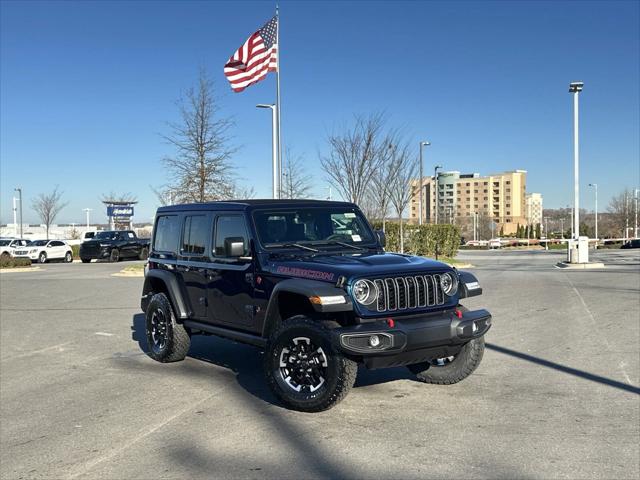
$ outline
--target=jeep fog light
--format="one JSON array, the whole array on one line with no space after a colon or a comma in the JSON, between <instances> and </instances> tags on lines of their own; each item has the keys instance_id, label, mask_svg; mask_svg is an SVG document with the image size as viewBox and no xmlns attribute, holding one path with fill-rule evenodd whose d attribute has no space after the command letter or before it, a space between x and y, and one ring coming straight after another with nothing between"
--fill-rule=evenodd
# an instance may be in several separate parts
<instances>
[{"instance_id":1,"label":"jeep fog light","mask_svg":"<svg viewBox=\"0 0 640 480\"><path fill-rule=\"evenodd\" d=\"M447 296L452 296L456 294L458 287L458 281L456 275L448 272L441 275L440 278L440 284L443 291Z\"/></svg>"},{"instance_id":2,"label":"jeep fog light","mask_svg":"<svg viewBox=\"0 0 640 480\"><path fill-rule=\"evenodd\" d=\"M375 348L376 347L380 345L380 339L377 335L373 335L369 338L369 342L370 346Z\"/></svg>"},{"instance_id":3,"label":"jeep fog light","mask_svg":"<svg viewBox=\"0 0 640 480\"><path fill-rule=\"evenodd\" d=\"M355 282L352 289L353 295L357 302L363 305L370 305L376 301L378 295L377 286L371 281L366 279L362 279Z\"/></svg>"}]
</instances>

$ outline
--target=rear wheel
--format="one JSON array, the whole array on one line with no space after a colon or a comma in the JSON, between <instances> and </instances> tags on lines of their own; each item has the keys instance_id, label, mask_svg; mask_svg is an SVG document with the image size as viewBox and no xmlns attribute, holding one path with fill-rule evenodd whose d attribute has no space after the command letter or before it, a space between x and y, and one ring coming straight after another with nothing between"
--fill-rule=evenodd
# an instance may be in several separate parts
<instances>
[{"instance_id":1,"label":"rear wheel","mask_svg":"<svg viewBox=\"0 0 640 480\"><path fill-rule=\"evenodd\" d=\"M38 262L42 264L46 263L47 259L47 256L45 252L41 252L38 257Z\"/></svg>"},{"instance_id":2,"label":"rear wheel","mask_svg":"<svg viewBox=\"0 0 640 480\"><path fill-rule=\"evenodd\" d=\"M109 261L113 263L118 262L120 258L120 255L118 249L114 249L116 248L112 249L109 257Z\"/></svg>"},{"instance_id":3,"label":"rear wheel","mask_svg":"<svg viewBox=\"0 0 640 480\"><path fill-rule=\"evenodd\" d=\"M183 325L177 323L170 301L164 293L157 293L152 297L146 312L146 332L149 349L148 355L156 361L166 363L180 361L186 357L190 347L190 337Z\"/></svg>"},{"instance_id":4,"label":"rear wheel","mask_svg":"<svg viewBox=\"0 0 640 480\"><path fill-rule=\"evenodd\" d=\"M329 409L342 400L347 394L355 382L357 371L357 364L334 349L331 343L328 328L304 316L297 316L286 321L270 336L266 349L264 361L266 379L272 391L284 404L292 409L309 412L315 412Z\"/></svg>"},{"instance_id":5,"label":"rear wheel","mask_svg":"<svg viewBox=\"0 0 640 480\"><path fill-rule=\"evenodd\" d=\"M71 263L73 260L72 252L67 252L65 256L64 261L67 263Z\"/></svg>"},{"instance_id":6,"label":"rear wheel","mask_svg":"<svg viewBox=\"0 0 640 480\"><path fill-rule=\"evenodd\" d=\"M148 249L143 247L139 255L139 259L142 260L146 260L148 256Z\"/></svg>"}]
</instances>

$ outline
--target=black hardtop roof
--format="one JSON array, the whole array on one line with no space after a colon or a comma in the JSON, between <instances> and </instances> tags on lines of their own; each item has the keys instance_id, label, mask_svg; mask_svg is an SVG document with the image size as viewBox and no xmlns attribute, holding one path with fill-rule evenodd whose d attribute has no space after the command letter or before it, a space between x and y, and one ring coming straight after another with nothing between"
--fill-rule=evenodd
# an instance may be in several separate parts
<instances>
[{"instance_id":1,"label":"black hardtop roof","mask_svg":"<svg viewBox=\"0 0 640 480\"><path fill-rule=\"evenodd\" d=\"M271 199L251 199L247 200L243 200L221 201L185 204L166 206L158 208L158 213L190 211L204 211L208 210L227 211L241 211L264 207L268 208L273 207L281 208L286 207L292 207L335 206L356 207L354 203L338 201L312 200Z\"/></svg>"}]
</instances>

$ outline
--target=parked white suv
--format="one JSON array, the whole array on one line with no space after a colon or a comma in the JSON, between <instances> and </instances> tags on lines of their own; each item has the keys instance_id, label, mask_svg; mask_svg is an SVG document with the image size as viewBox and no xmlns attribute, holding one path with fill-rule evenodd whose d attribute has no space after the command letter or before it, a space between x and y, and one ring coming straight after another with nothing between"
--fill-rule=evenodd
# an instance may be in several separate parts
<instances>
[{"instance_id":1,"label":"parked white suv","mask_svg":"<svg viewBox=\"0 0 640 480\"><path fill-rule=\"evenodd\" d=\"M21 248L14 251L14 256L17 257L29 258L33 261L37 261L40 263L44 263L49 260L60 259L64 259L65 262L72 262L73 258L72 249L66 242L59 240L36 240Z\"/></svg>"},{"instance_id":2,"label":"parked white suv","mask_svg":"<svg viewBox=\"0 0 640 480\"><path fill-rule=\"evenodd\" d=\"M0 239L0 256L5 257L13 256L16 249L20 249L20 248L25 246L29 243L28 240L20 239L16 239L6 238L4 239Z\"/></svg>"}]
</instances>

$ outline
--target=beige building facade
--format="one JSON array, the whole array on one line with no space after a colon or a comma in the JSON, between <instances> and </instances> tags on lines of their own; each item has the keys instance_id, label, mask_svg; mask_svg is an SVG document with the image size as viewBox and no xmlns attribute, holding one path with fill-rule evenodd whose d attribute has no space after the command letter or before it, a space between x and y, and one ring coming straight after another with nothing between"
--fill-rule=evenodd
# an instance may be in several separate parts
<instances>
[{"instance_id":1,"label":"beige building facade","mask_svg":"<svg viewBox=\"0 0 640 480\"><path fill-rule=\"evenodd\" d=\"M526 194L525 201L526 217L528 225L534 225L538 224L542 225L543 221L543 199L542 194L538 193L532 193Z\"/></svg>"},{"instance_id":2,"label":"beige building facade","mask_svg":"<svg viewBox=\"0 0 640 480\"><path fill-rule=\"evenodd\" d=\"M476 174L462 174L456 171L439 172L437 180L433 177L423 177L422 182L423 206L423 222L430 223L451 223L470 218L476 213L482 217L491 219L494 223L496 233L502 229L505 234L515 233L518 225L527 225L526 210L526 170L515 170L486 176ZM417 223L419 216L419 198L418 179L412 181L413 194L409 206L410 220Z\"/></svg>"}]
</instances>

